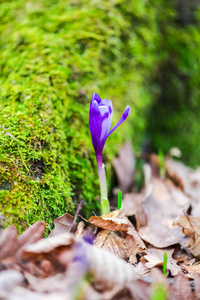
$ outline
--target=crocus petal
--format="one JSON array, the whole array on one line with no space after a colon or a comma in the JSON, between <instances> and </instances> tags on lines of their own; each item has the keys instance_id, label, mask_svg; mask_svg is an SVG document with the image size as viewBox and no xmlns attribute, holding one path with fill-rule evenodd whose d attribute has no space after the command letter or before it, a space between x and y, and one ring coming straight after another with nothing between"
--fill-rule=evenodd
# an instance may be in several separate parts
<instances>
[{"instance_id":1,"label":"crocus petal","mask_svg":"<svg viewBox=\"0 0 200 300\"><path fill-rule=\"evenodd\" d=\"M90 112L92 112L92 114L95 113L100 113L99 108L98 102L95 100L92 102L91 103Z\"/></svg>"},{"instance_id":2,"label":"crocus petal","mask_svg":"<svg viewBox=\"0 0 200 300\"><path fill-rule=\"evenodd\" d=\"M89 116L89 124L92 141L95 152L100 152L101 150L100 139L102 128L101 130L102 122L102 117L97 101L94 100L91 104Z\"/></svg>"},{"instance_id":3,"label":"crocus petal","mask_svg":"<svg viewBox=\"0 0 200 300\"><path fill-rule=\"evenodd\" d=\"M99 106L100 112L102 108L105 107L107 108L107 112L109 112L103 116L102 121L102 130L100 139L103 146L104 146L106 140L108 136L112 121L112 103L111 101L107 99L103 99L100 103Z\"/></svg>"},{"instance_id":4,"label":"crocus petal","mask_svg":"<svg viewBox=\"0 0 200 300\"><path fill-rule=\"evenodd\" d=\"M112 104L111 100L107 99L103 99L99 104L99 106L107 106L110 114L111 113L112 113L113 108L112 110Z\"/></svg>"},{"instance_id":5,"label":"crocus petal","mask_svg":"<svg viewBox=\"0 0 200 300\"><path fill-rule=\"evenodd\" d=\"M91 99L91 104L94 100L97 101L98 105L101 101L101 99L99 95L98 94L94 92Z\"/></svg>"},{"instance_id":6,"label":"crocus petal","mask_svg":"<svg viewBox=\"0 0 200 300\"><path fill-rule=\"evenodd\" d=\"M94 93L93 94L91 101L89 117L89 124L91 135L93 146L97 154L101 153L102 151L110 129L112 120L112 103L110 100L106 99L101 100L98 94Z\"/></svg>"},{"instance_id":7,"label":"crocus petal","mask_svg":"<svg viewBox=\"0 0 200 300\"><path fill-rule=\"evenodd\" d=\"M108 117L109 113L108 107L106 106L100 106L99 104L98 108L100 112L102 119L106 119Z\"/></svg>"},{"instance_id":8,"label":"crocus petal","mask_svg":"<svg viewBox=\"0 0 200 300\"><path fill-rule=\"evenodd\" d=\"M111 130L108 134L108 136L116 130L116 128L118 128L126 119L129 115L131 110L129 106L126 106L126 107L120 119L117 123Z\"/></svg>"},{"instance_id":9,"label":"crocus petal","mask_svg":"<svg viewBox=\"0 0 200 300\"><path fill-rule=\"evenodd\" d=\"M102 117L101 122L101 129L100 142L102 146L102 150L103 149L106 139L110 129L109 124L109 116L108 107L99 107L101 114ZM102 115L102 110L105 113L103 114Z\"/></svg>"}]
</instances>

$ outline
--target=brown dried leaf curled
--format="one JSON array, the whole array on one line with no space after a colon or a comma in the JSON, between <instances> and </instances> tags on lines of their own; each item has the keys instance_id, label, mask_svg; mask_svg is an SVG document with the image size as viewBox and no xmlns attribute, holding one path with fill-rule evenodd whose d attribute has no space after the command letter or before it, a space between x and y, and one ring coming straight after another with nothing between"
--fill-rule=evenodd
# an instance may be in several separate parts
<instances>
[{"instance_id":1,"label":"brown dried leaf curled","mask_svg":"<svg viewBox=\"0 0 200 300\"><path fill-rule=\"evenodd\" d=\"M177 217L173 223L173 226L179 225L182 229L183 234L190 236L186 243L186 246L189 251L192 255L196 257L200 257L200 217L196 217L184 215L180 216Z\"/></svg>"},{"instance_id":2,"label":"brown dried leaf curled","mask_svg":"<svg viewBox=\"0 0 200 300\"><path fill-rule=\"evenodd\" d=\"M104 229L114 231L127 231L129 226L129 223L124 214L119 210L116 210L109 213L103 215L99 217L97 216L91 216L88 221L89 222L92 224Z\"/></svg>"},{"instance_id":3,"label":"brown dried leaf curled","mask_svg":"<svg viewBox=\"0 0 200 300\"><path fill-rule=\"evenodd\" d=\"M122 238L116 235L113 231L103 230L99 232L94 241L94 245L105 250L110 252L123 259L127 260L128 258L128 252L126 246L125 240Z\"/></svg>"},{"instance_id":4,"label":"brown dried leaf curled","mask_svg":"<svg viewBox=\"0 0 200 300\"><path fill-rule=\"evenodd\" d=\"M29 227L20 235L18 239L18 243L20 248L25 245L27 244L31 244L36 242L41 239L45 231L46 227L45 223L42 221L38 221Z\"/></svg>"},{"instance_id":5,"label":"brown dried leaf curled","mask_svg":"<svg viewBox=\"0 0 200 300\"><path fill-rule=\"evenodd\" d=\"M11 226L4 230L0 237L0 259L13 256L18 248L17 231L16 227L13 225L11 225Z\"/></svg>"},{"instance_id":6,"label":"brown dried leaf curled","mask_svg":"<svg viewBox=\"0 0 200 300\"><path fill-rule=\"evenodd\" d=\"M129 261L131 264L135 264L137 262L137 258L136 256L138 252L142 253L146 253L145 252L146 247L144 243L141 239L139 235L132 224L130 222L130 228L129 226L128 231L125 238L126 242L126 246L128 250L129 256Z\"/></svg>"},{"instance_id":7,"label":"brown dried leaf curled","mask_svg":"<svg viewBox=\"0 0 200 300\"><path fill-rule=\"evenodd\" d=\"M54 220L54 224L55 228L53 229L49 235L50 236L57 235L62 233L71 232L73 228L76 229L77 225L78 224L74 223L74 217L71 215L67 213L68 214L65 214L60 217L59 217Z\"/></svg>"},{"instance_id":8,"label":"brown dried leaf curled","mask_svg":"<svg viewBox=\"0 0 200 300\"><path fill-rule=\"evenodd\" d=\"M74 236L71 234L67 233L65 234L55 235L55 236L42 239L37 242L33 244L27 245L27 246L23 248L23 257L27 259L35 256L47 253L49 253L60 247L65 247L73 245L74 241Z\"/></svg>"}]
</instances>

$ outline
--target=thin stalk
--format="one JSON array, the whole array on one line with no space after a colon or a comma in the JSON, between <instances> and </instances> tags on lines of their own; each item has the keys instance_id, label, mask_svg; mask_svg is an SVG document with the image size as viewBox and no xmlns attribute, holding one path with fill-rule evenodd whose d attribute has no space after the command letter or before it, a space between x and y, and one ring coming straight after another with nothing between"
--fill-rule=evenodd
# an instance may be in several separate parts
<instances>
[{"instance_id":1,"label":"thin stalk","mask_svg":"<svg viewBox=\"0 0 200 300\"><path fill-rule=\"evenodd\" d=\"M163 275L166 275L167 273L167 253L165 250L163 258Z\"/></svg>"},{"instance_id":2,"label":"thin stalk","mask_svg":"<svg viewBox=\"0 0 200 300\"><path fill-rule=\"evenodd\" d=\"M163 155L163 150L160 148L158 152L159 166L159 170L161 179L165 179L166 175L165 160L164 153Z\"/></svg>"},{"instance_id":3,"label":"thin stalk","mask_svg":"<svg viewBox=\"0 0 200 300\"><path fill-rule=\"evenodd\" d=\"M103 163L102 162L102 154L97 156L97 163L99 179L100 184L101 198L101 206L102 214L110 212L110 208L107 193L107 184L106 180L105 167Z\"/></svg>"},{"instance_id":4,"label":"thin stalk","mask_svg":"<svg viewBox=\"0 0 200 300\"><path fill-rule=\"evenodd\" d=\"M122 192L119 188L118 193L118 210L120 210L122 206Z\"/></svg>"}]
</instances>

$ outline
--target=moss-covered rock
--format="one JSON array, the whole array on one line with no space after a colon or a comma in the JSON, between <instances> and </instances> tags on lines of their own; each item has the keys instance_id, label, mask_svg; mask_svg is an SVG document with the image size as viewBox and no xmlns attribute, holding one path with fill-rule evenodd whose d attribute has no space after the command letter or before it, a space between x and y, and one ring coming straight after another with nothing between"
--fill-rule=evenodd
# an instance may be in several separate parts
<instances>
[{"instance_id":1,"label":"moss-covered rock","mask_svg":"<svg viewBox=\"0 0 200 300\"><path fill-rule=\"evenodd\" d=\"M162 1L120 0L109 1L63 0L13 0L1 1L0 8L0 49L0 192L0 208L8 223L14 223L21 229L42 218L51 226L54 218L67 211L71 211L80 198L86 200L85 205L89 213L98 206L96 196L99 192L96 164L88 127L88 114L91 95L95 91L103 98L112 99L114 108L114 123L118 119L126 105L130 105L133 111L126 123L108 139L104 154L108 172L108 182L110 177L110 162L124 141L133 137L137 149L142 139L146 124L145 111L152 99L148 89L149 80L158 59L156 51L160 36L157 20Z\"/></svg>"}]
</instances>

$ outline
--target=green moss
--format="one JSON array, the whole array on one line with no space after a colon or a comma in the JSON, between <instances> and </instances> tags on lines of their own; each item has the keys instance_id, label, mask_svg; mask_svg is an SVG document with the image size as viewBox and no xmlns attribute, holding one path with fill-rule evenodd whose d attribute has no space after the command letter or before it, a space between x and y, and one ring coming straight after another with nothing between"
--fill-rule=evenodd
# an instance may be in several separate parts
<instances>
[{"instance_id":1,"label":"green moss","mask_svg":"<svg viewBox=\"0 0 200 300\"><path fill-rule=\"evenodd\" d=\"M19 103L4 107L0 115L1 128L0 141L1 146L0 151L1 162L0 167L1 189L0 193L1 197L0 205L9 223L16 223L21 230L25 225L29 225L34 221L41 219L49 220L50 225L54 217L71 208L72 204L70 200L70 189L65 153L62 153L60 142L67 147L64 133L60 129L56 123L60 125L60 117L55 115L51 117L50 107L46 107L46 113L44 109L45 105L44 101L41 108L35 109L33 104L28 108L23 102L23 108ZM7 183L8 188L5 188L5 183Z\"/></svg>"},{"instance_id":2,"label":"green moss","mask_svg":"<svg viewBox=\"0 0 200 300\"><path fill-rule=\"evenodd\" d=\"M114 111L113 122L117 121L126 105L130 105L132 110L130 117L125 124L109 138L105 147L104 160L107 166L108 182L111 176L111 161L124 141L128 139L134 140L135 147L138 149L146 127L145 111L153 99L149 91L148 83L158 58L156 50L160 34L156 18L163 1L126 1L116 0L112 1L60 0L54 1L48 0L15 0L0 2L1 33L0 40L0 125L0 183L1 210L6 217L6 223L16 223L20 230L37 220L43 219L51 226L54 218L65 212L70 211L79 200L84 198L86 213L99 207L96 197L99 193L99 189L96 164L88 127L88 114L91 95L95 91L103 97L113 100Z\"/></svg>"}]
</instances>

